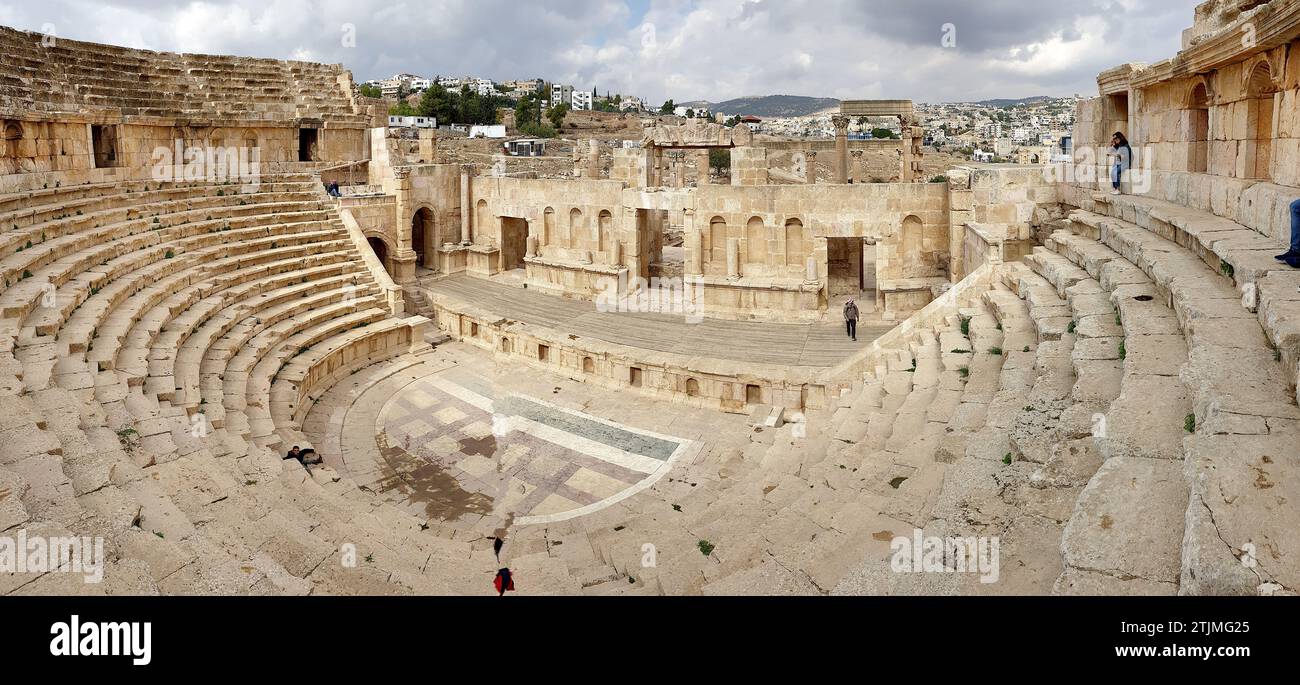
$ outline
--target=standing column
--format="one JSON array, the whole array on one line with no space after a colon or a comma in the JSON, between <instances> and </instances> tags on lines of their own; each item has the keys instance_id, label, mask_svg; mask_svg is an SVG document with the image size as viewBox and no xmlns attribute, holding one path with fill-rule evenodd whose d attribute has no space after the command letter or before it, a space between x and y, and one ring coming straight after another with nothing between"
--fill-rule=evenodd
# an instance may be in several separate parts
<instances>
[{"instance_id":1,"label":"standing column","mask_svg":"<svg viewBox=\"0 0 1300 685\"><path fill-rule=\"evenodd\" d=\"M834 172L835 184L848 184L848 135L849 117L842 115L836 115L831 118L835 131L835 149Z\"/></svg>"},{"instance_id":2,"label":"standing column","mask_svg":"<svg viewBox=\"0 0 1300 685\"><path fill-rule=\"evenodd\" d=\"M472 165L463 165L461 168L460 189L461 211L461 243L467 245L472 243L472 213L470 185Z\"/></svg>"},{"instance_id":3,"label":"standing column","mask_svg":"<svg viewBox=\"0 0 1300 685\"><path fill-rule=\"evenodd\" d=\"M851 178L854 183L861 183L865 182L866 176L864 164L864 159L865 151L861 150L853 150L851 153L852 162L851 171Z\"/></svg>"},{"instance_id":4,"label":"standing column","mask_svg":"<svg viewBox=\"0 0 1300 685\"><path fill-rule=\"evenodd\" d=\"M811 149L805 152L805 177L804 182L807 184L815 184L817 180L817 162L818 152Z\"/></svg>"},{"instance_id":5,"label":"standing column","mask_svg":"<svg viewBox=\"0 0 1300 685\"><path fill-rule=\"evenodd\" d=\"M684 254L684 275L689 276L701 276L703 272L703 246L702 235L696 221L696 214L694 209L686 209L683 214Z\"/></svg>"},{"instance_id":6,"label":"standing column","mask_svg":"<svg viewBox=\"0 0 1300 685\"><path fill-rule=\"evenodd\" d=\"M728 238L726 250L728 280L737 280L741 277L740 262L740 243L738 238Z\"/></svg>"},{"instance_id":7,"label":"standing column","mask_svg":"<svg viewBox=\"0 0 1300 685\"><path fill-rule=\"evenodd\" d=\"M710 151L706 149L696 151L697 181L697 186L705 186L711 184L710 170L711 166L710 157Z\"/></svg>"}]
</instances>

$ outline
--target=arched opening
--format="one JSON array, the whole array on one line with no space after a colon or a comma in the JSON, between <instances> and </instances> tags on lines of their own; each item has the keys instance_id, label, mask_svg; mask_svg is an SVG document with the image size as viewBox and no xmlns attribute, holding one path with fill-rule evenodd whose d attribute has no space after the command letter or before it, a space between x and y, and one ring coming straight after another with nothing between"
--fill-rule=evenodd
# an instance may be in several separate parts
<instances>
[{"instance_id":1,"label":"arched opening","mask_svg":"<svg viewBox=\"0 0 1300 685\"><path fill-rule=\"evenodd\" d=\"M1210 138L1210 114L1208 93L1204 83L1198 83L1193 89L1188 100L1188 109L1185 114L1188 139L1187 148L1187 172L1208 173Z\"/></svg>"},{"instance_id":2,"label":"arched opening","mask_svg":"<svg viewBox=\"0 0 1300 685\"><path fill-rule=\"evenodd\" d=\"M421 267L427 267L426 256L430 251L428 248L429 242L434 236L433 215L432 211L426 207L418 210L412 218L411 231L412 248L417 256L416 266Z\"/></svg>"},{"instance_id":3,"label":"arched opening","mask_svg":"<svg viewBox=\"0 0 1300 685\"><path fill-rule=\"evenodd\" d=\"M473 235L476 239L476 243L478 242L477 238L485 232L489 230L491 223L490 212L486 200L479 200L476 206L475 221L473 228Z\"/></svg>"},{"instance_id":4,"label":"arched opening","mask_svg":"<svg viewBox=\"0 0 1300 685\"><path fill-rule=\"evenodd\" d=\"M1271 68L1268 62L1262 61L1252 70L1247 87L1247 138L1242 146L1245 156L1238 164L1238 169L1242 171L1244 178L1271 180L1272 142L1272 132L1274 117L1274 97L1275 87Z\"/></svg>"},{"instance_id":5,"label":"arched opening","mask_svg":"<svg viewBox=\"0 0 1300 685\"><path fill-rule=\"evenodd\" d=\"M382 239L375 237L368 237L367 241L370 247L381 264L391 277L392 271L389 261L387 246Z\"/></svg>"},{"instance_id":6,"label":"arched opening","mask_svg":"<svg viewBox=\"0 0 1300 685\"><path fill-rule=\"evenodd\" d=\"M728 228L725 220L721 217L714 216L710 221L710 246L712 253L712 260L721 261L725 260Z\"/></svg>"},{"instance_id":7,"label":"arched opening","mask_svg":"<svg viewBox=\"0 0 1300 685\"><path fill-rule=\"evenodd\" d=\"M765 264L767 251L764 221L758 217L753 217L747 222L745 235L746 243L746 263L753 264Z\"/></svg>"},{"instance_id":8,"label":"arched opening","mask_svg":"<svg viewBox=\"0 0 1300 685\"><path fill-rule=\"evenodd\" d=\"M542 231L539 241L540 245L548 245L555 235L556 225L555 211L552 207L547 207L544 212Z\"/></svg>"},{"instance_id":9,"label":"arched opening","mask_svg":"<svg viewBox=\"0 0 1300 685\"><path fill-rule=\"evenodd\" d=\"M786 221L784 238L785 242L786 262L787 266L802 266L807 255L804 244L805 237L804 232L804 226L801 220L797 218L791 218Z\"/></svg>"},{"instance_id":10,"label":"arched opening","mask_svg":"<svg viewBox=\"0 0 1300 685\"><path fill-rule=\"evenodd\" d=\"M688 378L686 382L686 394L690 397L698 397L700 394L700 388L698 380L694 378Z\"/></svg>"},{"instance_id":11,"label":"arched opening","mask_svg":"<svg viewBox=\"0 0 1300 685\"><path fill-rule=\"evenodd\" d=\"M564 246L567 248L572 248L576 246L579 240L583 226L583 212L579 209L575 208L570 211L568 231Z\"/></svg>"},{"instance_id":12,"label":"arched opening","mask_svg":"<svg viewBox=\"0 0 1300 685\"><path fill-rule=\"evenodd\" d=\"M506 354L510 354L512 351L512 341L508 338L501 338L501 351Z\"/></svg>"},{"instance_id":13,"label":"arched opening","mask_svg":"<svg viewBox=\"0 0 1300 685\"><path fill-rule=\"evenodd\" d=\"M582 370L584 374L595 374L595 365L592 357L587 356L582 359Z\"/></svg>"},{"instance_id":14,"label":"arched opening","mask_svg":"<svg viewBox=\"0 0 1300 685\"><path fill-rule=\"evenodd\" d=\"M5 164L0 167L0 173L12 173L19 170L18 158L23 134L21 126L15 121L6 121L3 126L3 145L0 145L0 153L6 160Z\"/></svg>"},{"instance_id":15,"label":"arched opening","mask_svg":"<svg viewBox=\"0 0 1300 685\"><path fill-rule=\"evenodd\" d=\"M595 237L595 250L599 252L604 252L612 236L613 227L612 224L613 219L611 211L603 210L599 213L597 229Z\"/></svg>"},{"instance_id":16,"label":"arched opening","mask_svg":"<svg viewBox=\"0 0 1300 685\"><path fill-rule=\"evenodd\" d=\"M905 217L901 225L899 247L903 278L916 278L930 275L928 266L925 262L924 247L925 238L923 222L913 214Z\"/></svg>"}]
</instances>

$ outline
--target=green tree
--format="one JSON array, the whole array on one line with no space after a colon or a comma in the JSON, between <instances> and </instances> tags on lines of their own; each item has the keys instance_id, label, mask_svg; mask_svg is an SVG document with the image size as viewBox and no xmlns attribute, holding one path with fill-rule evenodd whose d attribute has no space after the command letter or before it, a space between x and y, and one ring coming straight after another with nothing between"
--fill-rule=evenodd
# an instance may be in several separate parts
<instances>
[{"instance_id":1,"label":"green tree","mask_svg":"<svg viewBox=\"0 0 1300 685\"><path fill-rule=\"evenodd\" d=\"M730 149L720 148L709 148L709 163L712 168L722 172L730 171L731 166L731 158Z\"/></svg>"},{"instance_id":2,"label":"green tree","mask_svg":"<svg viewBox=\"0 0 1300 685\"><path fill-rule=\"evenodd\" d=\"M659 110L660 114L672 114L676 107L674 102L671 98L663 104Z\"/></svg>"},{"instance_id":3,"label":"green tree","mask_svg":"<svg viewBox=\"0 0 1300 685\"><path fill-rule=\"evenodd\" d=\"M525 124L531 124L535 125L540 124L542 115L540 102L540 98L535 94L529 93L519 99L515 108L516 127L523 131Z\"/></svg>"},{"instance_id":4,"label":"green tree","mask_svg":"<svg viewBox=\"0 0 1300 685\"><path fill-rule=\"evenodd\" d=\"M872 138L879 139L895 139L899 137L891 130L886 128L873 128L871 132Z\"/></svg>"},{"instance_id":5,"label":"green tree","mask_svg":"<svg viewBox=\"0 0 1300 685\"><path fill-rule=\"evenodd\" d=\"M565 119L571 108L569 104L565 103L561 103L552 107L547 111L546 116L556 130L562 129Z\"/></svg>"},{"instance_id":6,"label":"green tree","mask_svg":"<svg viewBox=\"0 0 1300 685\"><path fill-rule=\"evenodd\" d=\"M360 86L360 93L363 97L372 98L382 98L382 90L379 86L368 84L364 84Z\"/></svg>"}]
</instances>

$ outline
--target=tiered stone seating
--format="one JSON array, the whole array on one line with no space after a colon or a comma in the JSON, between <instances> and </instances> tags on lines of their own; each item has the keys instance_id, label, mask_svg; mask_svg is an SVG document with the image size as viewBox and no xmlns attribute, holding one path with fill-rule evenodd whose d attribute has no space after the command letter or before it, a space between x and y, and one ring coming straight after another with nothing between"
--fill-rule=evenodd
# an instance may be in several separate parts
<instances>
[{"instance_id":1,"label":"tiered stone seating","mask_svg":"<svg viewBox=\"0 0 1300 685\"><path fill-rule=\"evenodd\" d=\"M1177 590L1184 594L1249 594L1295 588L1300 563L1293 534L1295 514L1284 503L1297 494L1300 478L1292 458L1300 431L1300 411L1295 404L1293 367L1275 341L1288 341L1290 320L1278 313L1295 310L1293 273L1263 262L1256 255L1269 250L1239 248L1250 238L1214 239L1208 227L1225 227L1224 220L1144 198L1097 196L1087 208L1071 213L1068 231L1055 233L1052 243L1064 256L1103 270L1103 284L1121 305L1127 331L1131 320L1153 345L1145 351L1139 346L1137 366L1145 372L1177 377L1157 381L1166 390L1160 401L1143 403L1153 420L1142 421L1141 429L1165 433L1165 441L1147 440L1161 466L1171 459L1183 462L1183 479L1175 485L1172 474L1151 472L1144 484L1164 488L1166 497L1186 491L1190 503L1163 518L1186 520L1186 528L1176 549L1161 556L1167 578L1170 555L1177 564ZM1265 295L1258 316L1244 307L1239 285L1254 283ZM1176 410L1163 408L1168 396L1186 410L1184 440L1170 442ZM1172 506L1167 499L1147 504L1145 528L1157 507ZM1223 263L1213 266L1211 254ZM1153 315L1153 302L1162 305ZM1133 302L1149 296L1152 302Z\"/></svg>"},{"instance_id":2,"label":"tiered stone seating","mask_svg":"<svg viewBox=\"0 0 1300 685\"><path fill-rule=\"evenodd\" d=\"M235 120L290 120L304 117L326 119L336 122L360 123L365 120L355 109L351 96L339 79L345 72L337 65L219 56L153 52L63 39L46 43L39 35L0 27L0 73L0 103L41 111L72 111L101 108L117 110L125 115Z\"/></svg>"},{"instance_id":3,"label":"tiered stone seating","mask_svg":"<svg viewBox=\"0 0 1300 685\"><path fill-rule=\"evenodd\" d=\"M410 335L411 322L392 318L362 260L311 173L290 173L267 179L252 193L234 187L139 183L47 189L0 198L8 286L1 290L0 386L6 411L0 430L0 531L103 536L110 562L103 585L89 585L70 575L10 576L0 582L0 593L187 594L462 592L491 583L464 560L490 552L490 546L431 533L425 520L373 499L325 467L309 471L256 444L272 434L299 436L295 413L270 412L272 386L288 393L324 392L331 380L320 368L343 358L355 368L393 356L392 335ZM199 392L201 362L226 361L212 372L232 383L229 397L223 384L209 403ZM219 408L234 429L199 417ZM355 550L356 569L341 562L344 544Z\"/></svg>"}]
</instances>

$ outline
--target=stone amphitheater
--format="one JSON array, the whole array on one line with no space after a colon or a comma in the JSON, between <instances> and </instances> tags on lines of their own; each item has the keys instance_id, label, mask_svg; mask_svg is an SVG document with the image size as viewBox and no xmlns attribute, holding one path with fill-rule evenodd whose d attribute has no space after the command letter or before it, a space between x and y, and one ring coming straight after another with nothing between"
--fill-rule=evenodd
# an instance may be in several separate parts
<instances>
[{"instance_id":1,"label":"stone amphitheater","mask_svg":"<svg viewBox=\"0 0 1300 685\"><path fill-rule=\"evenodd\" d=\"M0 593L17 595L490 594L498 567L511 567L519 594L667 595L1050 594L1291 594L1300 590L1300 498L1300 272L1272 259L1289 244L1292 202L1300 197L1300 0L1214 0L1201 5L1176 57L1156 64L1126 64L1098 75L1098 96L1079 103L1073 160L1043 166L977 165L951 168L941 183L918 177L921 132L907 101L845 101L843 116L899 116L905 131L891 183L867 183L844 136L810 155L831 156L831 179L781 166L745 131L706 125L652 125L633 147L578 146L572 178L538 178L503 154L492 166L446 163L435 133L407 139L388 129L385 104L360 97L348 71L336 65L131 50L0 28L0 271L0 538L102 539L103 582L56 570L0 573ZM997 581L972 573L899 571L898 539L997 540ZM1112 132L1125 131L1139 155L1120 195L1111 195L1105 151ZM677 277L690 313L644 306L642 295ZM844 337L839 308L850 296L862 303L861 344ZM730 179L709 173L708 152L730 152ZM292 445L316 449L322 465L283 458Z\"/></svg>"}]
</instances>

